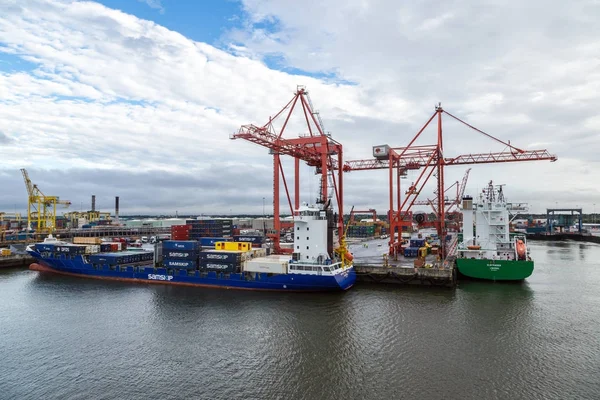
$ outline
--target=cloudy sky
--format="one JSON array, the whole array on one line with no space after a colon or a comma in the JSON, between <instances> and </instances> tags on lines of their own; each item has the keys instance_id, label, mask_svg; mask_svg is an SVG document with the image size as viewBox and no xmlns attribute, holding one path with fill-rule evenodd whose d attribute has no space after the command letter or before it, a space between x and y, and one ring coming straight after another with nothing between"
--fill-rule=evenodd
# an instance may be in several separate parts
<instances>
[{"instance_id":1,"label":"cloudy sky","mask_svg":"<svg viewBox=\"0 0 600 400\"><path fill-rule=\"evenodd\" d=\"M466 192L476 194L491 179L504 185L509 200L528 202L534 212L543 212L547 206L583 207L590 213L599 201L598 177L600 144L600 1L590 0L564 2L475 0L434 1L350 0L308 1L274 0L207 0L199 2L168 0L107 0L96 2L61 0L0 0L0 212L26 209L26 192L19 168L25 168L44 193L73 201L72 209L89 209L90 196L95 193L99 209L111 211L115 195L120 196L122 213L262 213L263 197L272 202L272 159L264 148L229 136L245 123L263 124L290 100L298 84L306 86L327 130L343 144L346 160L370 158L372 146L386 143L396 147L406 145L441 102L446 110L491 134L524 149L547 149L558 156L558 162L532 162L473 166ZM386 170L346 173L344 207L388 209ZM506 150L502 146L448 119L444 119L445 155ZM318 178L304 165L301 174L302 201L317 197ZM448 167L445 182L459 181L468 166ZM434 143L435 129L427 129L420 144ZM293 123L289 136L307 133L301 124ZM413 172L402 184L415 179ZM286 160L288 178L293 175Z\"/></svg>"}]
</instances>

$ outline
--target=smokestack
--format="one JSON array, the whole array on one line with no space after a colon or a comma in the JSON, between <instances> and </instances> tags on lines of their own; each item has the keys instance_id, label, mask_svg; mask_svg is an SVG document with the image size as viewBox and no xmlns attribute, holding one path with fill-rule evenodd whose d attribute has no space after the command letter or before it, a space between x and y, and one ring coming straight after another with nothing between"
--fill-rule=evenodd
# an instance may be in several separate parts
<instances>
[{"instance_id":1,"label":"smokestack","mask_svg":"<svg viewBox=\"0 0 600 400\"><path fill-rule=\"evenodd\" d=\"M115 219L118 224L119 218L119 196L116 196L115 199Z\"/></svg>"},{"instance_id":2,"label":"smokestack","mask_svg":"<svg viewBox=\"0 0 600 400\"><path fill-rule=\"evenodd\" d=\"M92 196L91 211L94 212L96 211L96 197L97 196L93 195Z\"/></svg>"}]
</instances>

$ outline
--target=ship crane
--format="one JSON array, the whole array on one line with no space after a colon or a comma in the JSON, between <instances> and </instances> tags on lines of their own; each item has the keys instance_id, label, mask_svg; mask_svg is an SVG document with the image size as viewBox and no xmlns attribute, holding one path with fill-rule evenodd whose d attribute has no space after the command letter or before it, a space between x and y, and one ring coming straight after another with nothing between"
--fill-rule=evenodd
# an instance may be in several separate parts
<instances>
[{"instance_id":1,"label":"ship crane","mask_svg":"<svg viewBox=\"0 0 600 400\"><path fill-rule=\"evenodd\" d=\"M37 185L32 183L26 169L21 169L28 195L28 200L27 223L29 228L32 222L36 222L36 232L41 233L52 233L56 228L56 208L58 204L68 208L72 203L67 200L60 200L58 196L47 196L39 189Z\"/></svg>"},{"instance_id":2,"label":"ship crane","mask_svg":"<svg viewBox=\"0 0 600 400\"><path fill-rule=\"evenodd\" d=\"M413 138L407 146L392 148L386 145L374 147L373 159L354 160L345 162L342 168L344 172L378 169L389 169L390 236L389 247L389 256L396 256L400 253L401 245L400 235L403 227L409 227L412 222L412 214L411 210L419 194L435 171L437 182L436 188L437 196L433 205L437 219L435 223L438 234L441 239L441 256L444 257L448 254L445 241L447 231L445 201L444 170L446 166L532 161L556 161L557 157L546 150L523 150L497 138L475 127L446 111L439 105L435 107L435 112ZM465 126L492 140L505 146L503 151L497 152L466 154L449 157L444 153L442 127L442 118L444 114ZM414 145L416 141L427 127L435 119L437 119L437 139L433 145ZM408 170L422 170L402 199L400 188L400 178ZM395 188L393 180L398 180Z\"/></svg>"},{"instance_id":3,"label":"ship crane","mask_svg":"<svg viewBox=\"0 0 600 400\"><path fill-rule=\"evenodd\" d=\"M244 139L269 149L273 157L274 228L276 232L273 236L275 251L279 253L288 252L280 246L280 232L282 225L280 218L280 181L283 183L291 214L295 216L295 212L300 206L300 161L304 161L309 166L315 168L317 174L321 174L319 203L327 203L329 198L328 186L332 186L332 193L337 205L337 226L339 238L343 237L343 172L341 168L343 157L342 145L333 139L330 134L325 134L319 112L314 111L308 92L304 86L298 86L291 100L273 117L269 118L268 122L261 126L251 124L242 126L237 133L232 135L230 139ZM290 138L284 137L288 123L295 109L299 110L308 129L308 134ZM293 204L281 161L281 156L289 156L294 158L294 190ZM282 121L281 128L275 126L275 121ZM335 173L337 169L337 178Z\"/></svg>"}]
</instances>

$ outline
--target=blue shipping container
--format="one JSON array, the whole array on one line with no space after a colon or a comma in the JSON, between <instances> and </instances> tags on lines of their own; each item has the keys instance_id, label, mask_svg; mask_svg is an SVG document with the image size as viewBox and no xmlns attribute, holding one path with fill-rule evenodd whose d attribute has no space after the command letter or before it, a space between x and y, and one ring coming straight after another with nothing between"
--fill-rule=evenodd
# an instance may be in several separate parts
<instances>
[{"instance_id":1,"label":"blue shipping container","mask_svg":"<svg viewBox=\"0 0 600 400\"><path fill-rule=\"evenodd\" d=\"M199 242L194 240L184 241L174 241L171 240L163 242L163 250L178 250L197 251L199 247Z\"/></svg>"},{"instance_id":2,"label":"blue shipping container","mask_svg":"<svg viewBox=\"0 0 600 400\"><path fill-rule=\"evenodd\" d=\"M110 252L111 250L111 245L107 243L108 244L101 244L100 247L101 252Z\"/></svg>"},{"instance_id":3,"label":"blue shipping container","mask_svg":"<svg viewBox=\"0 0 600 400\"><path fill-rule=\"evenodd\" d=\"M423 247L425 243L425 240L423 239L411 239L410 242L410 247Z\"/></svg>"},{"instance_id":4,"label":"blue shipping container","mask_svg":"<svg viewBox=\"0 0 600 400\"><path fill-rule=\"evenodd\" d=\"M200 258L201 264L203 261L210 262L223 262L227 263L231 262L238 263L241 261L241 254L236 252L216 251L201 251L200 254Z\"/></svg>"},{"instance_id":5,"label":"blue shipping container","mask_svg":"<svg viewBox=\"0 0 600 400\"><path fill-rule=\"evenodd\" d=\"M162 253L164 258L175 259L196 260L198 257L198 252L196 251L174 250L166 250Z\"/></svg>"},{"instance_id":6,"label":"blue shipping container","mask_svg":"<svg viewBox=\"0 0 600 400\"><path fill-rule=\"evenodd\" d=\"M196 269L198 263L194 260L169 259L164 258L163 263L164 267L169 268L179 268L192 269Z\"/></svg>"},{"instance_id":7,"label":"blue shipping container","mask_svg":"<svg viewBox=\"0 0 600 400\"><path fill-rule=\"evenodd\" d=\"M414 247L406 247L408 248L404 248L404 256L407 257L417 257L418 255L418 249L420 248Z\"/></svg>"},{"instance_id":8,"label":"blue shipping container","mask_svg":"<svg viewBox=\"0 0 600 400\"><path fill-rule=\"evenodd\" d=\"M216 242L229 241L231 241L231 238L219 237L201 237L200 240L200 245L203 247L207 247L214 246Z\"/></svg>"},{"instance_id":9,"label":"blue shipping container","mask_svg":"<svg viewBox=\"0 0 600 400\"><path fill-rule=\"evenodd\" d=\"M249 235L245 236L241 235L236 235L234 236L233 237L235 242L249 242L253 244L262 244L263 242L264 237L262 236L255 236Z\"/></svg>"},{"instance_id":10,"label":"blue shipping container","mask_svg":"<svg viewBox=\"0 0 600 400\"><path fill-rule=\"evenodd\" d=\"M204 263L201 261L199 269L203 271L213 271L224 272L229 273L236 272L238 265L231 263L224 263L206 262Z\"/></svg>"}]
</instances>

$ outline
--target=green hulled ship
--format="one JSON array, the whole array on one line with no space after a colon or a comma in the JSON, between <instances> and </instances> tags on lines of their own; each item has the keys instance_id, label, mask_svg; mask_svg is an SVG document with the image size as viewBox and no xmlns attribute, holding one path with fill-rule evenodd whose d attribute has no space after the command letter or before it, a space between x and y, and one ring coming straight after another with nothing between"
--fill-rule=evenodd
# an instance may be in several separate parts
<instances>
[{"instance_id":1,"label":"green hulled ship","mask_svg":"<svg viewBox=\"0 0 600 400\"><path fill-rule=\"evenodd\" d=\"M534 263L529 254L525 235L511 235L509 228L511 212L527 210L523 204L514 204L506 202L501 185L493 185L491 181L482 193L478 202L474 204L472 196L464 196L462 205L463 223L462 242L457 246L456 261L458 272L467 277L489 280L523 280L532 274L534 267Z\"/></svg>"}]
</instances>

